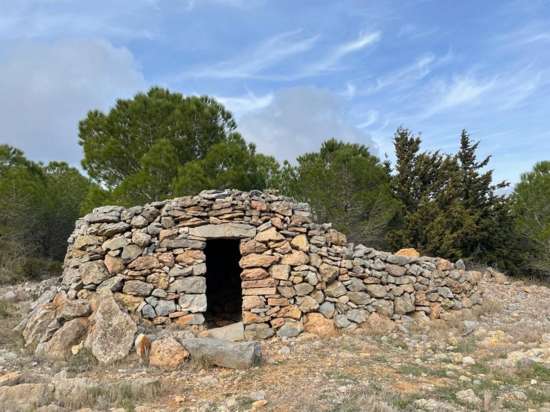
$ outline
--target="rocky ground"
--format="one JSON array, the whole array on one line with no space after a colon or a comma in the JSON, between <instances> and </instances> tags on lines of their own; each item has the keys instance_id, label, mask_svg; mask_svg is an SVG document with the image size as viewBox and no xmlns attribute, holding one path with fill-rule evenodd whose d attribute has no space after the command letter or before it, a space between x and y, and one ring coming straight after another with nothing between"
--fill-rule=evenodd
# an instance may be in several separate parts
<instances>
[{"instance_id":1,"label":"rocky ground","mask_svg":"<svg viewBox=\"0 0 550 412\"><path fill-rule=\"evenodd\" d=\"M282 411L466 411L475 410L550 411L550 287L525 281L510 282L501 276L485 281L485 303L475 311L435 321L403 321L392 331L384 320L335 337L321 338L306 334L294 339L282 340L278 338L262 343L263 365L242 371L189 364L183 369L168 372L139 365L136 359L110 366L99 366L84 349L67 364L53 364L37 360L23 348L21 338L11 330L48 283L30 283L0 288L0 409L10 411L128 410L145 411L245 411L249 410Z\"/></svg>"}]
</instances>

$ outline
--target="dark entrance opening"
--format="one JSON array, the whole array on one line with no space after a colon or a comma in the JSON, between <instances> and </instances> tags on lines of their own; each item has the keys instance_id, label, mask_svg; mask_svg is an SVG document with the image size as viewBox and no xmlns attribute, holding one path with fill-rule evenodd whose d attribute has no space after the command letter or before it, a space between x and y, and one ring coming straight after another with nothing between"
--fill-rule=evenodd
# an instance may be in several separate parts
<instances>
[{"instance_id":1,"label":"dark entrance opening","mask_svg":"<svg viewBox=\"0 0 550 412\"><path fill-rule=\"evenodd\" d=\"M240 240L236 239L215 239L207 241L206 250L205 248L207 272L206 277L207 295L207 306L206 319L208 327L223 326L230 323L241 321L242 317L242 296L239 261L241 257L239 249Z\"/></svg>"}]
</instances>

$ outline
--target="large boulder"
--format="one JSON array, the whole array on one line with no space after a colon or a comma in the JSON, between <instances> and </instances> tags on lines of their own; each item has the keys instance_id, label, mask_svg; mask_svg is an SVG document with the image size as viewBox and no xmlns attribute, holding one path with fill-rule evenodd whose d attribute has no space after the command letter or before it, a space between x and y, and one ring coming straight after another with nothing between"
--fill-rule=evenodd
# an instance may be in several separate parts
<instances>
[{"instance_id":1,"label":"large boulder","mask_svg":"<svg viewBox=\"0 0 550 412\"><path fill-rule=\"evenodd\" d=\"M47 303L38 306L31 312L22 331L22 334L25 341L25 346L33 346L46 339L44 338L52 328L52 325L56 324L55 320L56 316L56 309L55 304Z\"/></svg>"},{"instance_id":2,"label":"large boulder","mask_svg":"<svg viewBox=\"0 0 550 412\"><path fill-rule=\"evenodd\" d=\"M93 316L94 323L87 340L87 345L91 350L94 356L101 362L107 364L117 361L127 356L134 342L134 336L137 330L136 324L129 315L121 310L111 294L108 290L103 290L99 295L97 309Z\"/></svg>"},{"instance_id":3,"label":"large boulder","mask_svg":"<svg viewBox=\"0 0 550 412\"><path fill-rule=\"evenodd\" d=\"M205 362L212 365L229 368L240 369L245 369L257 365L261 359L261 350L258 342L247 342L235 343L223 340L212 338L192 338L190 339L183 339L181 343L191 355L191 359L197 362Z\"/></svg>"},{"instance_id":4,"label":"large boulder","mask_svg":"<svg viewBox=\"0 0 550 412\"><path fill-rule=\"evenodd\" d=\"M54 334L48 342L41 342L37 347L35 353L37 356L54 361L62 361L67 359L71 354L71 348L82 341L88 329L88 320L85 318L77 318L67 322L58 330Z\"/></svg>"}]
</instances>

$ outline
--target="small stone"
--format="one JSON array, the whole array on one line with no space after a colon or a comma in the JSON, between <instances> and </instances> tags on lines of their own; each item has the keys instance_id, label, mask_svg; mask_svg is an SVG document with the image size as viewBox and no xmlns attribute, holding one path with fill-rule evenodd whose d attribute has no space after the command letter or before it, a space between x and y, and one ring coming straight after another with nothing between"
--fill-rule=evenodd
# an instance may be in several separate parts
<instances>
[{"instance_id":1,"label":"small stone","mask_svg":"<svg viewBox=\"0 0 550 412\"><path fill-rule=\"evenodd\" d=\"M247 340L254 339L266 339L272 337L275 333L269 325L265 323L260 323L258 324L253 324L245 326L245 337Z\"/></svg>"},{"instance_id":2,"label":"small stone","mask_svg":"<svg viewBox=\"0 0 550 412\"><path fill-rule=\"evenodd\" d=\"M348 292L347 291L344 285L340 282L336 281L327 286L326 290L326 294L327 296L337 298L346 294Z\"/></svg>"},{"instance_id":3,"label":"small stone","mask_svg":"<svg viewBox=\"0 0 550 412\"><path fill-rule=\"evenodd\" d=\"M104 263L101 261L93 261L91 262L87 262L82 264L79 269L80 277L84 285L93 284L97 285L109 278L109 274L106 269Z\"/></svg>"},{"instance_id":4,"label":"small stone","mask_svg":"<svg viewBox=\"0 0 550 412\"><path fill-rule=\"evenodd\" d=\"M242 271L240 276L243 281L247 281L264 279L269 277L269 274L265 269L261 268L252 268L250 269L245 269ZM274 265L271 269L276 266L278 265Z\"/></svg>"},{"instance_id":5,"label":"small stone","mask_svg":"<svg viewBox=\"0 0 550 412\"><path fill-rule=\"evenodd\" d=\"M159 300L155 307L155 312L156 312L158 316L167 316L171 313L175 311L176 311L176 306L173 300Z\"/></svg>"},{"instance_id":6,"label":"small stone","mask_svg":"<svg viewBox=\"0 0 550 412\"><path fill-rule=\"evenodd\" d=\"M172 283L169 288L169 292L184 293L197 294L201 294L206 292L206 278L199 276L188 276L190 277L178 278Z\"/></svg>"},{"instance_id":7,"label":"small stone","mask_svg":"<svg viewBox=\"0 0 550 412\"><path fill-rule=\"evenodd\" d=\"M152 319L156 317L156 313L154 307L149 304L145 304L141 310L143 317L148 319Z\"/></svg>"},{"instance_id":8,"label":"small stone","mask_svg":"<svg viewBox=\"0 0 550 412\"><path fill-rule=\"evenodd\" d=\"M387 264L385 267L386 272L392 276L399 277L405 275L405 274L407 270L405 267L392 264Z\"/></svg>"},{"instance_id":9,"label":"small stone","mask_svg":"<svg viewBox=\"0 0 550 412\"><path fill-rule=\"evenodd\" d=\"M290 266L285 264L283 265L274 265L270 268L270 272L271 276L275 279L284 280L289 280Z\"/></svg>"},{"instance_id":10,"label":"small stone","mask_svg":"<svg viewBox=\"0 0 550 412\"><path fill-rule=\"evenodd\" d=\"M407 294L403 295L395 298L395 313L398 314L406 314L414 311L415 310L415 306L412 299L411 295Z\"/></svg>"},{"instance_id":11,"label":"small stone","mask_svg":"<svg viewBox=\"0 0 550 412\"><path fill-rule=\"evenodd\" d=\"M342 314L339 314L334 317L334 319L336 327L341 328L345 328L351 325L351 324L346 315Z\"/></svg>"},{"instance_id":12,"label":"small stone","mask_svg":"<svg viewBox=\"0 0 550 412\"><path fill-rule=\"evenodd\" d=\"M359 324L361 324L367 321L368 316L368 312L366 310L358 309L353 309L347 312L347 317L349 320Z\"/></svg>"},{"instance_id":13,"label":"small stone","mask_svg":"<svg viewBox=\"0 0 550 412\"><path fill-rule=\"evenodd\" d=\"M131 224L133 227L142 228L148 225L149 222L148 222L146 218L140 215L136 216L134 216L131 221Z\"/></svg>"},{"instance_id":14,"label":"small stone","mask_svg":"<svg viewBox=\"0 0 550 412\"><path fill-rule=\"evenodd\" d=\"M237 322L232 324L221 327L209 329L206 331L206 335L210 337L218 339L231 341L235 342L244 340L244 327L243 322Z\"/></svg>"},{"instance_id":15,"label":"small stone","mask_svg":"<svg viewBox=\"0 0 550 412\"><path fill-rule=\"evenodd\" d=\"M123 261L121 258L111 256L111 255L107 254L105 257L104 262L105 266L110 274L117 274L122 272L125 268Z\"/></svg>"},{"instance_id":16,"label":"small stone","mask_svg":"<svg viewBox=\"0 0 550 412\"><path fill-rule=\"evenodd\" d=\"M122 259L126 262L130 262L142 254L142 248L134 244L129 244L123 248L122 255L121 254Z\"/></svg>"},{"instance_id":17,"label":"small stone","mask_svg":"<svg viewBox=\"0 0 550 412\"><path fill-rule=\"evenodd\" d=\"M368 318L366 323L364 327L375 334L386 335L392 332L395 328L395 323L387 317L376 313L371 313Z\"/></svg>"},{"instance_id":18,"label":"small stone","mask_svg":"<svg viewBox=\"0 0 550 412\"><path fill-rule=\"evenodd\" d=\"M308 255L301 251L294 251L291 253L283 256L281 263L284 264L295 266L305 265L309 263L309 259Z\"/></svg>"},{"instance_id":19,"label":"small stone","mask_svg":"<svg viewBox=\"0 0 550 412\"><path fill-rule=\"evenodd\" d=\"M294 286L295 291L298 296L302 296L306 295L310 293L314 290L314 287L308 283L301 283Z\"/></svg>"},{"instance_id":20,"label":"small stone","mask_svg":"<svg viewBox=\"0 0 550 412\"><path fill-rule=\"evenodd\" d=\"M186 315L176 318L174 322L176 326L185 327L195 325L200 325L204 324L205 320L204 315L201 313L194 313Z\"/></svg>"},{"instance_id":21,"label":"small stone","mask_svg":"<svg viewBox=\"0 0 550 412\"><path fill-rule=\"evenodd\" d=\"M124 283L123 289L123 293L136 296L149 296L151 292L154 288L154 286L148 283L138 280L129 280Z\"/></svg>"},{"instance_id":22,"label":"small stone","mask_svg":"<svg viewBox=\"0 0 550 412\"><path fill-rule=\"evenodd\" d=\"M264 243L258 242L255 240L248 240L250 241L241 242L240 247L240 252L242 256L255 253L256 254L260 254L264 252L268 249L266 245Z\"/></svg>"},{"instance_id":23,"label":"small stone","mask_svg":"<svg viewBox=\"0 0 550 412\"><path fill-rule=\"evenodd\" d=\"M475 393L472 389L467 389L460 391L456 392L456 396L457 400L470 405L479 405L481 402L480 398L477 397Z\"/></svg>"},{"instance_id":24,"label":"small stone","mask_svg":"<svg viewBox=\"0 0 550 412\"><path fill-rule=\"evenodd\" d=\"M283 326L277 331L277 336L282 337L295 337L302 333L303 329L304 329L302 323L297 321L293 321L287 320Z\"/></svg>"},{"instance_id":25,"label":"small stone","mask_svg":"<svg viewBox=\"0 0 550 412\"><path fill-rule=\"evenodd\" d=\"M370 303L372 299L371 298L367 293L363 292L349 292L347 295L350 301L357 305L362 305L362 306L366 305Z\"/></svg>"},{"instance_id":26,"label":"small stone","mask_svg":"<svg viewBox=\"0 0 550 412\"><path fill-rule=\"evenodd\" d=\"M139 231L135 231L132 235L132 243L133 243L141 247L147 247L151 242L151 235L148 234L144 232Z\"/></svg>"},{"instance_id":27,"label":"small stone","mask_svg":"<svg viewBox=\"0 0 550 412\"><path fill-rule=\"evenodd\" d=\"M277 313L277 317L286 318L292 318L298 320L301 318L302 313L300 309L297 306L293 305L289 305L280 309Z\"/></svg>"},{"instance_id":28,"label":"small stone","mask_svg":"<svg viewBox=\"0 0 550 412\"><path fill-rule=\"evenodd\" d=\"M129 269L140 271L145 270L155 269L160 267L160 263L155 256L139 256L128 265Z\"/></svg>"},{"instance_id":29,"label":"small stone","mask_svg":"<svg viewBox=\"0 0 550 412\"><path fill-rule=\"evenodd\" d=\"M374 284L368 284L370 285L366 285L367 292L372 296L378 298L383 298L386 296L387 292L386 287L382 285Z\"/></svg>"},{"instance_id":30,"label":"small stone","mask_svg":"<svg viewBox=\"0 0 550 412\"><path fill-rule=\"evenodd\" d=\"M194 276L199 276L205 274L206 274L207 270L206 264L204 263L200 263L198 264L197 264L192 267L192 271Z\"/></svg>"},{"instance_id":31,"label":"small stone","mask_svg":"<svg viewBox=\"0 0 550 412\"><path fill-rule=\"evenodd\" d=\"M279 260L277 256L262 254L251 254L245 256L241 259L239 263L242 268L263 267L268 267Z\"/></svg>"},{"instance_id":32,"label":"small stone","mask_svg":"<svg viewBox=\"0 0 550 412\"><path fill-rule=\"evenodd\" d=\"M333 321L318 313L311 313L306 316L306 320L304 324L304 331L315 334L322 337L327 337L336 336L338 333L335 327L334 321Z\"/></svg>"},{"instance_id":33,"label":"small stone","mask_svg":"<svg viewBox=\"0 0 550 412\"><path fill-rule=\"evenodd\" d=\"M291 242L291 246L303 252L308 252L309 250L309 243L307 239L306 235L302 234L293 238Z\"/></svg>"},{"instance_id":34,"label":"small stone","mask_svg":"<svg viewBox=\"0 0 550 412\"><path fill-rule=\"evenodd\" d=\"M179 305L181 306L182 310L194 313L201 312L205 312L207 307L207 302L205 294L186 294L179 297Z\"/></svg>"},{"instance_id":35,"label":"small stone","mask_svg":"<svg viewBox=\"0 0 550 412\"><path fill-rule=\"evenodd\" d=\"M107 223L101 224L97 230L98 235L107 237L111 237L117 234L125 232L130 229L130 225L124 222L119 222L115 223Z\"/></svg>"},{"instance_id":36,"label":"small stone","mask_svg":"<svg viewBox=\"0 0 550 412\"><path fill-rule=\"evenodd\" d=\"M202 250L194 249L190 249L185 251L182 253L177 255L176 260L179 264L180 263L187 265L193 265L193 264L205 261L206 257Z\"/></svg>"},{"instance_id":37,"label":"small stone","mask_svg":"<svg viewBox=\"0 0 550 412\"><path fill-rule=\"evenodd\" d=\"M256 235L255 240L259 242L281 241L285 239L284 236L279 233L275 227L272 227L268 229L261 232Z\"/></svg>"},{"instance_id":38,"label":"small stone","mask_svg":"<svg viewBox=\"0 0 550 412\"><path fill-rule=\"evenodd\" d=\"M412 248L405 248L399 250L394 254L397 256L401 256L417 258L420 257L420 254L416 249Z\"/></svg>"},{"instance_id":39,"label":"small stone","mask_svg":"<svg viewBox=\"0 0 550 412\"><path fill-rule=\"evenodd\" d=\"M335 305L331 302L326 301L321 304L319 308L319 312L323 314L324 316L328 318L332 318L334 316L335 310Z\"/></svg>"},{"instance_id":40,"label":"small stone","mask_svg":"<svg viewBox=\"0 0 550 412\"><path fill-rule=\"evenodd\" d=\"M310 296L304 296L299 302L299 307L302 312L307 313L311 312L318 309L319 308L319 304L315 299Z\"/></svg>"},{"instance_id":41,"label":"small stone","mask_svg":"<svg viewBox=\"0 0 550 412\"><path fill-rule=\"evenodd\" d=\"M339 272L339 268L325 263L322 263L319 268L319 272L322 280L328 284L332 283L333 281L337 279Z\"/></svg>"},{"instance_id":42,"label":"small stone","mask_svg":"<svg viewBox=\"0 0 550 412\"><path fill-rule=\"evenodd\" d=\"M189 357L189 352L175 339L171 337L159 339L152 342L149 357L149 365L165 369L176 369L182 365Z\"/></svg>"},{"instance_id":43,"label":"small stone","mask_svg":"<svg viewBox=\"0 0 550 412\"><path fill-rule=\"evenodd\" d=\"M129 243L127 239L126 238L121 236L122 237L118 237L110 239L104 242L102 246L103 250L109 251L112 250L116 250L124 248Z\"/></svg>"},{"instance_id":44,"label":"small stone","mask_svg":"<svg viewBox=\"0 0 550 412\"><path fill-rule=\"evenodd\" d=\"M466 356L462 358L462 364L465 366L471 366L476 364L475 360L471 357L470 356Z\"/></svg>"}]
</instances>

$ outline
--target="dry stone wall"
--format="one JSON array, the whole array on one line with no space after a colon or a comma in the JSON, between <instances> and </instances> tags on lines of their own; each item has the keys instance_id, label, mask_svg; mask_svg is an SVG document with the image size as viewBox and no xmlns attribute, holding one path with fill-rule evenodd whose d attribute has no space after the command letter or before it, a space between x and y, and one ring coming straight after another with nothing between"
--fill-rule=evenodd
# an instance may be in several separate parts
<instances>
[{"instance_id":1,"label":"dry stone wall","mask_svg":"<svg viewBox=\"0 0 550 412\"><path fill-rule=\"evenodd\" d=\"M480 303L481 296L476 287L481 274L464 270L463 265L437 258L401 256L375 250L366 246L348 243L345 236L326 224L315 223L309 206L269 192L204 191L199 194L130 208L111 206L98 208L78 221L69 241L61 289L68 301L92 303L101 290L109 290L117 301L139 325L204 329L207 306L206 288L208 272L204 250L209 239L239 239L241 258L242 316L246 339L263 339L275 335L291 337L301 333L309 317L321 315L339 328L350 329L365 322L370 314L376 312L395 320L408 316L428 316L435 318L444 310L460 309Z\"/></svg>"}]
</instances>

